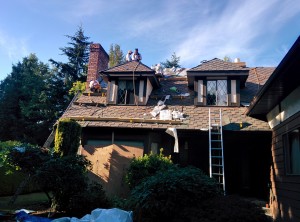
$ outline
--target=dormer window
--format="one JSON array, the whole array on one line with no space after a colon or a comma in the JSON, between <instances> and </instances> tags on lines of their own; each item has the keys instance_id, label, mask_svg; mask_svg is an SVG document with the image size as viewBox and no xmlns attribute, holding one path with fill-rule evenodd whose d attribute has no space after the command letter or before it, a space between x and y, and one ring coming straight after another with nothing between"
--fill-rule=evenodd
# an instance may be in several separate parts
<instances>
[{"instance_id":1,"label":"dormer window","mask_svg":"<svg viewBox=\"0 0 300 222\"><path fill-rule=\"evenodd\" d=\"M144 104L146 100L146 88L145 83L147 83L147 81L143 80L134 80L136 81L125 79L120 79L118 80L112 80L108 85L108 103L110 104L127 105L144 105Z\"/></svg>"},{"instance_id":2,"label":"dormer window","mask_svg":"<svg viewBox=\"0 0 300 222\"><path fill-rule=\"evenodd\" d=\"M207 77L207 78L197 80L195 91L196 92L195 105L219 106L237 106L238 104L238 100L239 96L237 92L238 92L237 80L229 80L223 77L215 78L211 78Z\"/></svg>"},{"instance_id":3,"label":"dormer window","mask_svg":"<svg viewBox=\"0 0 300 222\"><path fill-rule=\"evenodd\" d=\"M218 59L214 59L212 60L203 62L203 63L187 71L188 83L189 87L195 91L195 97L194 104L201 106L240 106L240 89L244 87L247 78L249 74L249 69L245 67L245 63L239 64L241 63L236 64Z\"/></svg>"},{"instance_id":4,"label":"dormer window","mask_svg":"<svg viewBox=\"0 0 300 222\"><path fill-rule=\"evenodd\" d=\"M208 80L207 83L207 96L206 94L207 100L207 105L208 105L227 106L228 104L227 82L227 81L228 80Z\"/></svg>"}]
</instances>

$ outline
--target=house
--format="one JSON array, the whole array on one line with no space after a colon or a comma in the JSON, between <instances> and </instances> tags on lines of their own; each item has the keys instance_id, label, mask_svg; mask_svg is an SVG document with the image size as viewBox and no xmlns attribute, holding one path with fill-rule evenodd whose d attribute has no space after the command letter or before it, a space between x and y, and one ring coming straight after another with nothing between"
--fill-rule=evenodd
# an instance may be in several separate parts
<instances>
[{"instance_id":1,"label":"house","mask_svg":"<svg viewBox=\"0 0 300 222\"><path fill-rule=\"evenodd\" d=\"M160 148L164 148L164 154L171 155L174 162L183 165L193 165L200 168L205 172L209 173L209 111L222 111L222 117L226 192L243 194L260 198L268 198L268 192L270 156L271 130L266 122L244 115L251 100L275 68L248 68L244 62L226 62L216 58L208 61L204 61L196 67L189 69L170 70L164 73L158 73L143 63L135 61L127 62L111 68L107 67L107 55L100 44L92 44L88 72L88 80L101 77L107 84L107 88L103 88L101 92L97 93L86 92L74 100L62 117L74 119L82 125L82 141L81 153L93 162L91 178L102 182L105 190L109 193L126 196L127 191L123 178L131 158L152 152L158 154ZM171 136L165 131L169 129L176 129Z\"/></svg>"},{"instance_id":2,"label":"house","mask_svg":"<svg viewBox=\"0 0 300 222\"><path fill-rule=\"evenodd\" d=\"M272 132L272 143L271 150L272 154L271 179L270 205L272 210L273 217L281 221L300 221L300 141L300 79L300 36L298 38L276 69L251 103L247 115L254 118L268 122Z\"/></svg>"}]
</instances>

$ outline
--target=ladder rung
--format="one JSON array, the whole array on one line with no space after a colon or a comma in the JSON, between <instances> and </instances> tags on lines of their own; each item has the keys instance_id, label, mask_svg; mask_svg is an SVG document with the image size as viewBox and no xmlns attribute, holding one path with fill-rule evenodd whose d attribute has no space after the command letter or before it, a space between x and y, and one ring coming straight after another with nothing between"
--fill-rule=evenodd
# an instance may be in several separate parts
<instances>
[{"instance_id":1,"label":"ladder rung","mask_svg":"<svg viewBox=\"0 0 300 222\"><path fill-rule=\"evenodd\" d=\"M211 126L219 126L219 124L211 124Z\"/></svg>"},{"instance_id":2,"label":"ladder rung","mask_svg":"<svg viewBox=\"0 0 300 222\"><path fill-rule=\"evenodd\" d=\"M222 148L211 148L211 150L222 150Z\"/></svg>"},{"instance_id":3,"label":"ladder rung","mask_svg":"<svg viewBox=\"0 0 300 222\"><path fill-rule=\"evenodd\" d=\"M221 112L217 111L210 111L210 113L219 114Z\"/></svg>"},{"instance_id":4,"label":"ladder rung","mask_svg":"<svg viewBox=\"0 0 300 222\"><path fill-rule=\"evenodd\" d=\"M224 176L223 175L222 173L212 173L212 175L220 176Z\"/></svg>"},{"instance_id":5,"label":"ladder rung","mask_svg":"<svg viewBox=\"0 0 300 222\"><path fill-rule=\"evenodd\" d=\"M212 135L221 135L221 133L217 132L211 132Z\"/></svg>"},{"instance_id":6,"label":"ladder rung","mask_svg":"<svg viewBox=\"0 0 300 222\"><path fill-rule=\"evenodd\" d=\"M211 156L211 158L222 158L222 156Z\"/></svg>"},{"instance_id":7,"label":"ladder rung","mask_svg":"<svg viewBox=\"0 0 300 222\"><path fill-rule=\"evenodd\" d=\"M223 165L221 164L212 164L213 167L223 167Z\"/></svg>"},{"instance_id":8,"label":"ladder rung","mask_svg":"<svg viewBox=\"0 0 300 222\"><path fill-rule=\"evenodd\" d=\"M223 140L211 140L211 142L221 142Z\"/></svg>"}]
</instances>

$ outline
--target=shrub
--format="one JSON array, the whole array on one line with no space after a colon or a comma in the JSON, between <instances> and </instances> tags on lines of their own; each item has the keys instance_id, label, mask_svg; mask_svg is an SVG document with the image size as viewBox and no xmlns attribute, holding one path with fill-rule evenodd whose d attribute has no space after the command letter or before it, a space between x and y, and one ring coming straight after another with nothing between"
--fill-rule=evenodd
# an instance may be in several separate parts
<instances>
[{"instance_id":1,"label":"shrub","mask_svg":"<svg viewBox=\"0 0 300 222\"><path fill-rule=\"evenodd\" d=\"M195 206L187 208L182 209L181 216L174 220L176 222L184 221L181 219L185 217L185 221L196 222L212 222L210 221L219 222L241 222L239 221L248 222L272 222L271 218L267 217L261 207L254 204L237 196L221 196L219 197L210 199Z\"/></svg>"},{"instance_id":2,"label":"shrub","mask_svg":"<svg viewBox=\"0 0 300 222\"><path fill-rule=\"evenodd\" d=\"M71 155L75 155L77 152L80 144L81 128L81 127L76 121L68 119L62 119L64 120L60 120L57 126L55 137L55 143L54 152L62 156Z\"/></svg>"},{"instance_id":3,"label":"shrub","mask_svg":"<svg viewBox=\"0 0 300 222\"><path fill-rule=\"evenodd\" d=\"M88 213L97 208L108 208L112 207L105 193L101 184L97 183L92 183L81 193L79 193L71 198L69 206L67 212L71 215L80 217Z\"/></svg>"},{"instance_id":4,"label":"shrub","mask_svg":"<svg viewBox=\"0 0 300 222\"><path fill-rule=\"evenodd\" d=\"M138 185L132 190L129 201L129 204L135 212L135 216L140 217L144 221L170 221L179 216L183 208L192 207L208 199L221 195L216 181L210 178L201 171L200 169L192 167L180 168L174 165L174 166L164 172L159 172L152 176L145 179L142 183Z\"/></svg>"},{"instance_id":5,"label":"shrub","mask_svg":"<svg viewBox=\"0 0 300 222\"><path fill-rule=\"evenodd\" d=\"M171 156L165 156L162 154L163 150L161 147L160 152L160 154L156 154L150 153L149 155L145 154L144 156L136 158L133 158L131 161L125 177L127 183L131 189L135 187L136 185L140 184L143 179L153 175L158 172L164 171L170 168L173 164L171 158Z\"/></svg>"},{"instance_id":6,"label":"shrub","mask_svg":"<svg viewBox=\"0 0 300 222\"><path fill-rule=\"evenodd\" d=\"M89 167L90 163L85 157L77 155L72 156L58 157L54 157L48 161L44 163L42 167L37 170L35 177L42 190L49 194L51 190L52 198L52 209L59 211L67 211L69 207L72 196L77 195L82 192L84 192L87 187L88 183L87 173L87 167Z\"/></svg>"}]
</instances>

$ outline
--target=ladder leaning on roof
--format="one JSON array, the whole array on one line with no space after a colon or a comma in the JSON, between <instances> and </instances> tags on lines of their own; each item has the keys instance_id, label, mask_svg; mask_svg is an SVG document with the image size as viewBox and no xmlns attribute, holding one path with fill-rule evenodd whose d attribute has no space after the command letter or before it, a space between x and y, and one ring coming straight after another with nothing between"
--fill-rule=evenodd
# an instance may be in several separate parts
<instances>
[{"instance_id":1,"label":"ladder leaning on roof","mask_svg":"<svg viewBox=\"0 0 300 222\"><path fill-rule=\"evenodd\" d=\"M225 184L224 163L223 141L222 124L222 113L221 109L218 111L211 111L211 109L209 109L209 162L210 176L211 178L215 178L220 185L220 188L223 189L223 190L225 196Z\"/></svg>"}]
</instances>

